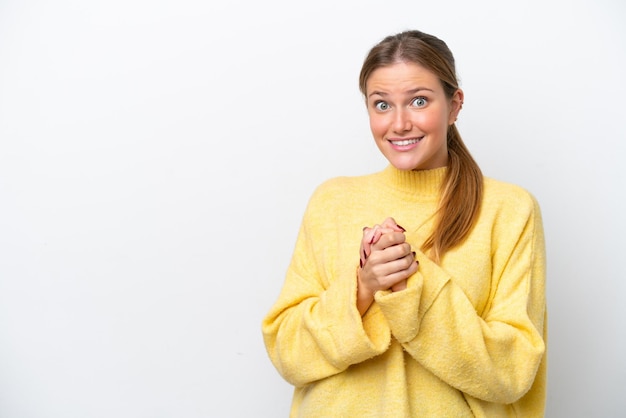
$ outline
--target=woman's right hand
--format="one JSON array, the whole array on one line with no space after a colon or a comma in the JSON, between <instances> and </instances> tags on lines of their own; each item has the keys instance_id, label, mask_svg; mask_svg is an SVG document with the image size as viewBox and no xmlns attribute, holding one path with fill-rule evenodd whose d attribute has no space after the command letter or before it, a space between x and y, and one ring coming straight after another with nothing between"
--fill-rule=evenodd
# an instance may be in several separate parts
<instances>
[{"instance_id":1,"label":"woman's right hand","mask_svg":"<svg viewBox=\"0 0 626 418\"><path fill-rule=\"evenodd\" d=\"M411 247L405 240L404 229L398 225L393 218L388 218L380 225L376 225L372 228L365 228L360 249L361 265L357 274L358 285L357 296L357 306L361 315L365 313L373 301L375 293L379 290L388 290L399 291L406 288L406 279L417 271L418 265Z\"/></svg>"}]
</instances>

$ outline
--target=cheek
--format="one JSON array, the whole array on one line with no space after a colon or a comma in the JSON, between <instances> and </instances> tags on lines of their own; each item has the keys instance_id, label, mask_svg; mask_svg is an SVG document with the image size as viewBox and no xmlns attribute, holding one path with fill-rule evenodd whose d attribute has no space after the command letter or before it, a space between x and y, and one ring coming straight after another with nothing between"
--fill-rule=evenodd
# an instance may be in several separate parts
<instances>
[{"instance_id":1,"label":"cheek","mask_svg":"<svg viewBox=\"0 0 626 418\"><path fill-rule=\"evenodd\" d=\"M448 116L444 111L432 109L434 110L432 112L428 112L420 113L414 122L423 129L429 131L434 131L438 130L442 128L447 129L448 123Z\"/></svg>"},{"instance_id":2,"label":"cheek","mask_svg":"<svg viewBox=\"0 0 626 418\"><path fill-rule=\"evenodd\" d=\"M385 122L384 118L377 115L375 116L370 116L369 123L370 121L370 129L373 135L377 139L383 137L386 133L387 129L387 125Z\"/></svg>"}]
</instances>

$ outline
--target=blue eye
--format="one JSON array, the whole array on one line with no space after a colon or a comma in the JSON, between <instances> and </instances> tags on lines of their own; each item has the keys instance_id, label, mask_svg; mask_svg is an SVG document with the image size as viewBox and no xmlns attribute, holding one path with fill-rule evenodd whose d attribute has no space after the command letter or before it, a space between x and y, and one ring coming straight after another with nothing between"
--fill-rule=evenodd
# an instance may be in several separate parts
<instances>
[{"instance_id":1,"label":"blue eye","mask_svg":"<svg viewBox=\"0 0 626 418\"><path fill-rule=\"evenodd\" d=\"M385 111L389 109L390 108L389 104L383 101L379 101L374 104L375 108L380 111Z\"/></svg>"},{"instance_id":2,"label":"blue eye","mask_svg":"<svg viewBox=\"0 0 626 418\"><path fill-rule=\"evenodd\" d=\"M418 97L413 100L412 105L416 107L423 107L427 105L427 99L424 97Z\"/></svg>"}]
</instances>

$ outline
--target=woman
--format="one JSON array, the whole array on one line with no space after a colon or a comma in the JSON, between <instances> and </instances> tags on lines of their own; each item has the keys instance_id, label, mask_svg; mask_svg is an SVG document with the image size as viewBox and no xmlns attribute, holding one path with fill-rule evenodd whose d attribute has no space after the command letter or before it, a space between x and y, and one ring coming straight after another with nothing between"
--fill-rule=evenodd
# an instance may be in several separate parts
<instances>
[{"instance_id":1,"label":"woman","mask_svg":"<svg viewBox=\"0 0 626 418\"><path fill-rule=\"evenodd\" d=\"M371 130L377 145L390 164L381 172L365 176L336 178L324 183L314 193L307 207L282 292L263 322L263 334L270 359L283 377L295 387L291 412L292 417L543 417L545 400L545 250L540 210L534 198L522 188L484 177L464 145L454 124L463 105L464 95L457 82L453 57L443 40L418 31L409 31L385 38L369 52L362 67L359 86L366 100Z\"/></svg>"}]
</instances>

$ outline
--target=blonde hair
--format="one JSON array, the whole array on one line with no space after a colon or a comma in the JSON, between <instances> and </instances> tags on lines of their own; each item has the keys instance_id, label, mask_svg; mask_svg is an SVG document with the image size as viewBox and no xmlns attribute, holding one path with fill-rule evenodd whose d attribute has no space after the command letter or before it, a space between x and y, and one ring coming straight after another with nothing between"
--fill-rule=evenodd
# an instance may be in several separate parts
<instances>
[{"instance_id":1,"label":"blonde hair","mask_svg":"<svg viewBox=\"0 0 626 418\"><path fill-rule=\"evenodd\" d=\"M438 263L446 252L464 241L474 225L479 214L483 191L483 178L481 170L465 145L455 125L453 123L447 130L448 166L446 177L442 185L441 196L435 227L423 245L422 250L430 252L433 259ZM445 42L433 36L416 30L399 33L385 38L371 49L363 64L359 79L359 87L364 96L366 95L366 83L374 70L400 62L413 62L434 73L441 82L446 95L450 100L459 88L456 75L454 57Z\"/></svg>"}]
</instances>

